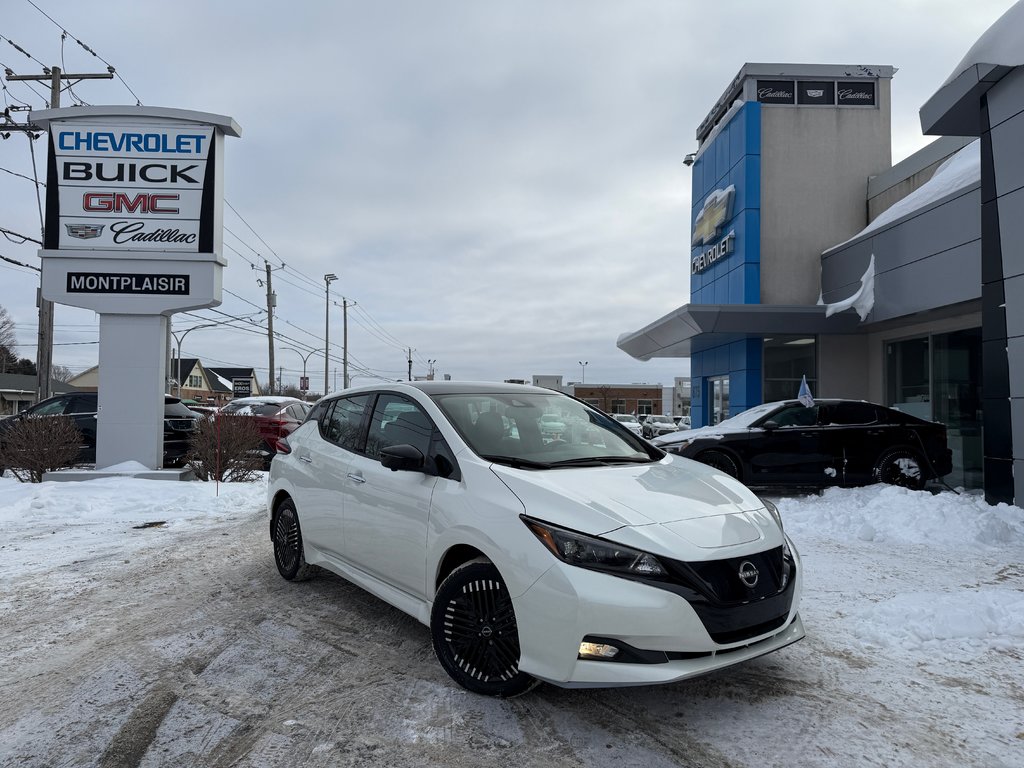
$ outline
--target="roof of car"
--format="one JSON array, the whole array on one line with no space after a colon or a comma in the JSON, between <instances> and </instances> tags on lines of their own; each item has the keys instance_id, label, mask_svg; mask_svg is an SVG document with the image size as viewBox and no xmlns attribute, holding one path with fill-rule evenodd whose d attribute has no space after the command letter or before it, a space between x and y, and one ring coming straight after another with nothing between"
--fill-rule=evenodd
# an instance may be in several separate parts
<instances>
[{"instance_id":1,"label":"roof of car","mask_svg":"<svg viewBox=\"0 0 1024 768\"><path fill-rule=\"evenodd\" d=\"M459 381L408 381L402 382L369 384L347 390L345 392L391 389L400 390L406 388L416 389L429 396L441 394L485 394L518 393L553 394L565 394L560 391L542 387L499 382Z\"/></svg>"},{"instance_id":2,"label":"roof of car","mask_svg":"<svg viewBox=\"0 0 1024 768\"><path fill-rule=\"evenodd\" d=\"M303 403L297 398L286 396L278 396L269 395L265 396L252 396L239 398L235 398L229 403L238 404L257 404L261 403L272 404L280 404Z\"/></svg>"}]
</instances>

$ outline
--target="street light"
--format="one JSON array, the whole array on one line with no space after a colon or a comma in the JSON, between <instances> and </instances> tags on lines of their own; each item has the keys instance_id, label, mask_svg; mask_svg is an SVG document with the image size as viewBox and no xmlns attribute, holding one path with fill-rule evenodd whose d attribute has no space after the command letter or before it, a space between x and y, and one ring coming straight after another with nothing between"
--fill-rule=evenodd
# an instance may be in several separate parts
<instances>
[{"instance_id":1,"label":"street light","mask_svg":"<svg viewBox=\"0 0 1024 768\"><path fill-rule=\"evenodd\" d=\"M324 395L329 394L329 313L330 305L329 290L330 284L338 279L334 273L324 274L326 302L325 319L325 332L324 365L325 369L324 380Z\"/></svg>"},{"instance_id":2,"label":"street light","mask_svg":"<svg viewBox=\"0 0 1024 768\"><path fill-rule=\"evenodd\" d=\"M184 338L192 331L197 329L213 327L224 324L223 322L217 322L197 325L187 329L179 336L177 332L171 331L172 336L174 337L177 343L177 370L176 375L177 391L177 395L180 399L181 391L181 349Z\"/></svg>"},{"instance_id":3,"label":"street light","mask_svg":"<svg viewBox=\"0 0 1024 768\"><path fill-rule=\"evenodd\" d=\"M284 347L281 349L294 351L303 358L303 367L302 378L306 379L306 368L308 359L314 354L320 351L319 349L315 349L304 355L300 350L289 347ZM303 390L304 392L308 390Z\"/></svg>"},{"instance_id":4,"label":"street light","mask_svg":"<svg viewBox=\"0 0 1024 768\"><path fill-rule=\"evenodd\" d=\"M578 363L581 367L581 384L585 382L585 368L588 364L588 361L578 361Z\"/></svg>"}]
</instances>

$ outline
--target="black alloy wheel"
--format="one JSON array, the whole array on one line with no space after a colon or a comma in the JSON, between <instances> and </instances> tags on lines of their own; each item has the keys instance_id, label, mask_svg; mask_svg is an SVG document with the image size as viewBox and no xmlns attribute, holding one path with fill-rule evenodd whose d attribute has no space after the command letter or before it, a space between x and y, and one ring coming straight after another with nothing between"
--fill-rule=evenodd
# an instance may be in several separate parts
<instances>
[{"instance_id":1,"label":"black alloy wheel","mask_svg":"<svg viewBox=\"0 0 1024 768\"><path fill-rule=\"evenodd\" d=\"M738 464L730 455L718 450L708 450L697 455L695 459L734 478L739 479L740 475L740 470Z\"/></svg>"},{"instance_id":2,"label":"black alloy wheel","mask_svg":"<svg viewBox=\"0 0 1024 768\"><path fill-rule=\"evenodd\" d=\"M925 482L925 476L922 461L918 453L908 448L893 448L883 453L876 463L872 473L874 481L915 490L923 489Z\"/></svg>"},{"instance_id":3,"label":"black alloy wheel","mask_svg":"<svg viewBox=\"0 0 1024 768\"><path fill-rule=\"evenodd\" d=\"M487 561L477 560L465 564L454 570L441 584L435 597L431 614L431 633L435 654L447 673L461 686L474 693L502 697L511 697L527 692L539 682L519 669L520 648L514 607L506 586L495 566Z\"/></svg>"},{"instance_id":4,"label":"black alloy wheel","mask_svg":"<svg viewBox=\"0 0 1024 768\"><path fill-rule=\"evenodd\" d=\"M312 567L305 562L302 538L298 518L293 501L285 498L278 507L273 532L273 544L276 565L282 577L290 581L300 581L308 579L312 574Z\"/></svg>"}]
</instances>

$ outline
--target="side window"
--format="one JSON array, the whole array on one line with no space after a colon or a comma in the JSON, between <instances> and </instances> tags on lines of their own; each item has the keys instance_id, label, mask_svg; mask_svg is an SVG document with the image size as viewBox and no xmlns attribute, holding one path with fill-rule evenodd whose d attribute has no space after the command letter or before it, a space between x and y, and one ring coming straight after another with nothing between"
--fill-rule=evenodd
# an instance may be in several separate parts
<instances>
[{"instance_id":1,"label":"side window","mask_svg":"<svg viewBox=\"0 0 1024 768\"><path fill-rule=\"evenodd\" d=\"M290 417L296 420L301 422L305 417L305 413L302 407L297 405L290 405L287 410Z\"/></svg>"},{"instance_id":2,"label":"side window","mask_svg":"<svg viewBox=\"0 0 1024 768\"><path fill-rule=\"evenodd\" d=\"M356 397L340 398L333 402L333 406L322 422L321 433L325 439L343 448L354 452L359 450L361 428L364 414L370 399L370 395L361 395Z\"/></svg>"},{"instance_id":3,"label":"side window","mask_svg":"<svg viewBox=\"0 0 1024 768\"><path fill-rule=\"evenodd\" d=\"M36 416L59 415L64 413L66 406L68 402L68 398L62 397L49 402L43 403L31 410L31 415Z\"/></svg>"},{"instance_id":4,"label":"side window","mask_svg":"<svg viewBox=\"0 0 1024 768\"><path fill-rule=\"evenodd\" d=\"M806 407L802 405L797 405L785 409L771 416L769 420L774 421L780 427L801 427L814 426L817 422L817 406Z\"/></svg>"},{"instance_id":5,"label":"side window","mask_svg":"<svg viewBox=\"0 0 1024 768\"><path fill-rule=\"evenodd\" d=\"M830 422L839 425L862 425L873 424L878 420L876 410L873 404L857 402L845 402L836 404L829 412Z\"/></svg>"},{"instance_id":6,"label":"side window","mask_svg":"<svg viewBox=\"0 0 1024 768\"><path fill-rule=\"evenodd\" d=\"M97 399L78 396L72 399L70 407L65 411L70 414L96 413L98 408Z\"/></svg>"},{"instance_id":7,"label":"side window","mask_svg":"<svg viewBox=\"0 0 1024 768\"><path fill-rule=\"evenodd\" d=\"M320 401L313 406L307 413L306 419L310 421L319 421L323 416L328 406L333 404L333 401Z\"/></svg>"},{"instance_id":8,"label":"side window","mask_svg":"<svg viewBox=\"0 0 1024 768\"><path fill-rule=\"evenodd\" d=\"M383 394L378 397L371 420L367 437L366 454L370 458L379 459L381 449L395 445L408 444L416 448L426 457L430 455L431 439L434 427L433 423L418 405L403 397L392 394Z\"/></svg>"}]
</instances>

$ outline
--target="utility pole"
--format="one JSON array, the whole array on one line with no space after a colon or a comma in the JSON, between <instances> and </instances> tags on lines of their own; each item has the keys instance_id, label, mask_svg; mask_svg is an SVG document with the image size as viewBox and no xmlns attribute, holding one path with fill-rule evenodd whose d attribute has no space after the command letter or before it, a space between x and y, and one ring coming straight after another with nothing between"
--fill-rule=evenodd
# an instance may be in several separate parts
<instances>
[{"instance_id":1,"label":"utility pole","mask_svg":"<svg viewBox=\"0 0 1024 768\"><path fill-rule=\"evenodd\" d=\"M356 302L349 302L343 296L342 308L343 306L343 388L346 389L350 387L350 378L348 374L348 344L347 321L347 307L356 305Z\"/></svg>"},{"instance_id":2,"label":"utility pole","mask_svg":"<svg viewBox=\"0 0 1024 768\"><path fill-rule=\"evenodd\" d=\"M273 372L275 365L274 337L273 324L274 309L276 308L276 295L272 290L272 269L268 261L265 260L267 299L268 327L268 346L269 352L270 390L269 394L273 395L275 392Z\"/></svg>"},{"instance_id":3,"label":"utility pole","mask_svg":"<svg viewBox=\"0 0 1024 768\"><path fill-rule=\"evenodd\" d=\"M326 303L325 326L324 368L324 393L325 397L330 391L329 382L329 320L330 298L329 290L331 282L336 281L338 278L334 273L324 274Z\"/></svg>"},{"instance_id":4,"label":"utility pole","mask_svg":"<svg viewBox=\"0 0 1024 768\"><path fill-rule=\"evenodd\" d=\"M52 367L54 309L52 302L43 298L40 286L37 301L39 315L37 343L37 401L47 398L52 392L52 383L51 379ZM50 82L51 91L49 108L59 108L63 81L94 79L112 79L114 75L112 68L108 68L108 73L74 74L62 73L60 68L55 66L40 75L15 75L10 69L6 69L6 81L25 81ZM45 228L41 223L41 232Z\"/></svg>"},{"instance_id":5,"label":"utility pole","mask_svg":"<svg viewBox=\"0 0 1024 768\"><path fill-rule=\"evenodd\" d=\"M412 348L408 348L407 365L408 363L408 381L412 382Z\"/></svg>"}]
</instances>

